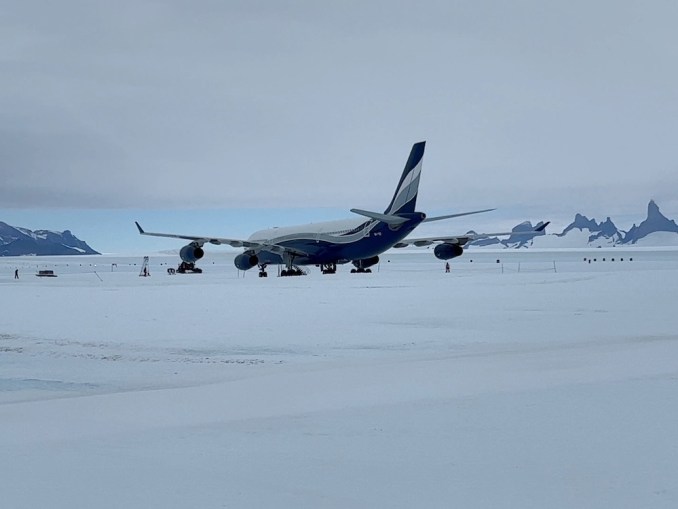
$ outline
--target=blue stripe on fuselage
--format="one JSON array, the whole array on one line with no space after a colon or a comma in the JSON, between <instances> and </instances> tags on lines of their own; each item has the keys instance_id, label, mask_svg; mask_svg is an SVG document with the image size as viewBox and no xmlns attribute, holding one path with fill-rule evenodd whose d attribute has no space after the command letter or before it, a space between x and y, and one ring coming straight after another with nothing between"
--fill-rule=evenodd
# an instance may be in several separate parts
<instances>
[{"instance_id":1,"label":"blue stripe on fuselage","mask_svg":"<svg viewBox=\"0 0 678 509\"><path fill-rule=\"evenodd\" d=\"M368 221L359 226L355 231L369 229L369 234L353 242L345 243L335 243L310 237L278 242L277 245L285 247L293 251L308 253L308 256L295 257L294 264L299 265L310 265L343 262L369 258L380 254L389 249L412 232L425 218L424 214L415 212L410 214L402 214L403 217L409 217L407 222L395 229L387 224L377 221ZM260 263L275 264L283 263L282 255L263 250L257 253Z\"/></svg>"}]
</instances>

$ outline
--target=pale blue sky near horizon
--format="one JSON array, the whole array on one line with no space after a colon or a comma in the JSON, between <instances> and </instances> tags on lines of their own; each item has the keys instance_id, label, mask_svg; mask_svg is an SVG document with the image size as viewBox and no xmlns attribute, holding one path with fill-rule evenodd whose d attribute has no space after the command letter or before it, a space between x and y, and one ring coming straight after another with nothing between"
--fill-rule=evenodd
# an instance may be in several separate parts
<instances>
[{"instance_id":1,"label":"pale blue sky near horizon","mask_svg":"<svg viewBox=\"0 0 678 509\"><path fill-rule=\"evenodd\" d=\"M0 220L13 226L34 230L41 229L56 231L68 230L99 252L110 254L140 254L179 249L185 244L180 240L148 237L139 235L133 221L138 221L145 230L172 233L245 239L255 231L275 226L283 226L354 217L349 210L354 204L345 208L219 209L150 210L146 209L54 209L50 210L0 209ZM470 230L481 232L504 230L508 231L520 222L531 221L534 225L542 219L553 222L546 231L560 233L574 218L575 213L581 213L600 222L610 216L618 228L626 230L646 218L647 202L641 204L628 214L591 214L584 210L576 210L558 217L541 214L534 209L518 207L423 225L413 235L462 234ZM670 210L662 207L662 203L658 202L661 212L669 218L678 220L678 210ZM431 215L462 211L450 208L426 211ZM223 246L208 246L209 250L231 249Z\"/></svg>"},{"instance_id":2,"label":"pale blue sky near horizon","mask_svg":"<svg viewBox=\"0 0 678 509\"><path fill-rule=\"evenodd\" d=\"M553 220L555 230L562 229L579 212L602 221L609 215L622 230L644 219L648 200L655 199L667 217L678 218L678 29L678 3L658 0L478 1L447 0L315 2L176 0L62 1L27 0L3 4L0 25L0 221L33 229L69 230L102 252L172 249L175 241L138 237L133 222L138 219L148 230L242 238L261 228L349 217L351 207L382 211L391 196L413 142L427 140L418 208L431 215L497 207L496 212L435 224L436 234L505 229L525 220Z\"/></svg>"}]
</instances>

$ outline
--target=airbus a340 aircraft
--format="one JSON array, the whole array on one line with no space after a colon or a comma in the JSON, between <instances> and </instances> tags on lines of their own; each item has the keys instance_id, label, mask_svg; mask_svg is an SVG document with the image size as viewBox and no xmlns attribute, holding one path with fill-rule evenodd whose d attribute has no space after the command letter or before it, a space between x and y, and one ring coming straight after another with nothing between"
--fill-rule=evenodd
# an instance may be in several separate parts
<instances>
[{"instance_id":1,"label":"airbus a340 aircraft","mask_svg":"<svg viewBox=\"0 0 678 509\"><path fill-rule=\"evenodd\" d=\"M351 262L355 267L351 272L371 272L370 267L378 263L380 254L393 247L399 248L410 245L425 246L435 243L434 254L438 259L447 260L463 255L463 246L469 241L489 236L509 235L514 232L482 234L470 234L411 239L406 238L421 223L457 217L495 210L488 209L428 218L425 213L415 211L425 145L425 141L414 144L391 202L383 213L374 212L358 209L351 209L359 218L269 229L256 232L246 240L201 236L146 232L136 223L139 233L143 235L183 239L191 242L179 250L183 267L193 268L195 263L204 256L203 246L208 243L218 245L225 244L246 249L234 259L235 267L244 271L258 266L260 278L267 276L266 267L270 264L285 265L280 275L287 276L304 274L298 266L311 265L319 266L324 274L336 273L336 265ZM529 233L538 232L545 228L545 224Z\"/></svg>"}]
</instances>

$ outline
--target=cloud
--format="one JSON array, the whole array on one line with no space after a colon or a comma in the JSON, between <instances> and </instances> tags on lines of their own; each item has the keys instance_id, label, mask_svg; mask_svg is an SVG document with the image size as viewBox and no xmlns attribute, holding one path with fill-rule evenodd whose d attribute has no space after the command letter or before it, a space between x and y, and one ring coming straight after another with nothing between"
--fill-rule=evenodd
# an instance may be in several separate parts
<instances>
[{"instance_id":1,"label":"cloud","mask_svg":"<svg viewBox=\"0 0 678 509\"><path fill-rule=\"evenodd\" d=\"M490 205L567 203L576 200L645 201L646 195L678 184L674 135L678 128L678 38L675 34L678 8L671 3L599 2L550 4L541 2L337 2L75 2L17 2L4 8L0 52L3 78L0 84L0 201L7 207L127 208L348 206L375 207L387 204L412 143L428 139L421 193L431 208L461 208Z\"/></svg>"}]
</instances>

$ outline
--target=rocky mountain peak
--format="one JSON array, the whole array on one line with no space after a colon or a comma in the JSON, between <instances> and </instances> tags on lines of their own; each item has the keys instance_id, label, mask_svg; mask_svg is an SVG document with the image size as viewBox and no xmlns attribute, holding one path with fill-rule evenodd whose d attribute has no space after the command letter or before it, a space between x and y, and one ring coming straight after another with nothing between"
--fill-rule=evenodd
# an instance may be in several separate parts
<instances>
[{"instance_id":1,"label":"rocky mountain peak","mask_svg":"<svg viewBox=\"0 0 678 509\"><path fill-rule=\"evenodd\" d=\"M0 256L13 256L36 255L40 256L63 255L99 254L86 243L77 238L68 230L57 232L46 230L40 230L32 231L25 228L13 227L0 221Z\"/></svg>"},{"instance_id":2,"label":"rocky mountain peak","mask_svg":"<svg viewBox=\"0 0 678 509\"><path fill-rule=\"evenodd\" d=\"M568 247L574 246L573 242L585 242L581 247L599 247L629 244L634 244L639 240L655 232L674 232L678 235L678 226L675 221L669 219L661 213L659 207L654 200L650 200L647 207L647 218L638 225L634 225L628 232L618 229L612 219L608 216L605 221L599 222L580 213L576 213L573 221L560 233L547 233L548 242L534 245L542 246L557 247L561 245ZM527 236L511 235L508 239L502 240L496 237L486 238L472 242L471 245L482 246L529 247L536 236ZM527 231L533 228L530 222L526 221L513 228L513 232ZM564 238L557 242L556 238Z\"/></svg>"},{"instance_id":3,"label":"rocky mountain peak","mask_svg":"<svg viewBox=\"0 0 678 509\"><path fill-rule=\"evenodd\" d=\"M674 220L670 220L662 214L654 200L650 200L648 204L647 218L637 226L634 224L623 239L623 244L633 244L642 238L652 233L661 231L678 233L678 226Z\"/></svg>"},{"instance_id":4,"label":"rocky mountain peak","mask_svg":"<svg viewBox=\"0 0 678 509\"><path fill-rule=\"evenodd\" d=\"M647 220L663 219L667 219L660 211L658 206L653 199L648 203L647 212Z\"/></svg>"}]
</instances>

